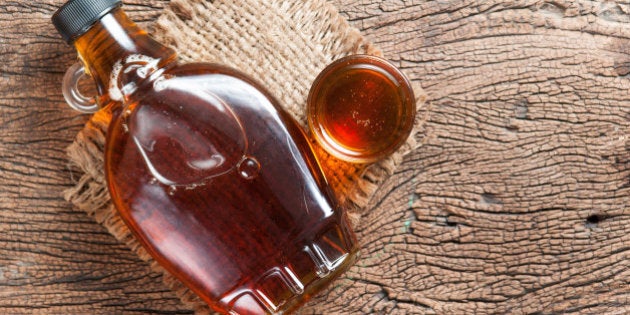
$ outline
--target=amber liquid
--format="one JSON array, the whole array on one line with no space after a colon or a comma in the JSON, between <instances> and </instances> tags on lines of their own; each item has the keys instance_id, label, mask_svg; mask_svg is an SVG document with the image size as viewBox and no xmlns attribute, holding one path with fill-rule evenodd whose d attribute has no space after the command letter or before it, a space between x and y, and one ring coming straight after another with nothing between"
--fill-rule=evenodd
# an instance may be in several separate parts
<instances>
[{"instance_id":1,"label":"amber liquid","mask_svg":"<svg viewBox=\"0 0 630 315\"><path fill-rule=\"evenodd\" d=\"M106 154L108 182L114 203L125 220L147 248L168 270L179 276L217 309L238 314L259 314L278 311L298 304L333 273L337 273L347 267L355 250L354 240L324 179L304 135L294 121L272 103L271 99L240 75L227 69L198 64L179 67L165 72L161 92L138 90L144 97L116 115L110 127Z\"/></svg>"},{"instance_id":2,"label":"amber liquid","mask_svg":"<svg viewBox=\"0 0 630 315\"><path fill-rule=\"evenodd\" d=\"M405 140L411 129L415 112L413 93L406 78L390 64L370 56L352 56L349 61L340 60L322 72L314 84L309 99L309 121L319 141L332 153L343 159L359 162L371 161L384 154L388 154Z\"/></svg>"},{"instance_id":3,"label":"amber liquid","mask_svg":"<svg viewBox=\"0 0 630 315\"><path fill-rule=\"evenodd\" d=\"M293 310L352 263L356 250L354 237L324 178L307 139L299 127L259 85L237 72L217 65L201 64L186 65L151 63L151 56L138 63L145 51L135 48L135 60L119 67L116 78L125 97L119 102L113 100L109 102L113 115L107 138L105 163L108 185L113 202L123 219L144 247L158 262L201 297L216 311L232 314L262 314L287 312ZM93 38L111 33L100 30ZM84 50L80 40L76 46ZM108 29L106 23L97 27Z\"/></svg>"}]
</instances>

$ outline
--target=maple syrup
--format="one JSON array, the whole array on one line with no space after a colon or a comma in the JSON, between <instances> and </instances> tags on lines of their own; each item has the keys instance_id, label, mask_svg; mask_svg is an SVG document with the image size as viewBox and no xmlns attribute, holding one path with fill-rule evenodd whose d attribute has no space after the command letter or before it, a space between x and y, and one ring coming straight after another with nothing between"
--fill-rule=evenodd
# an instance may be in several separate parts
<instances>
[{"instance_id":1,"label":"maple syrup","mask_svg":"<svg viewBox=\"0 0 630 315\"><path fill-rule=\"evenodd\" d=\"M316 139L329 153L343 160L362 163L372 162L392 153L404 143L411 131L415 115L415 101L412 88L407 78L394 66L382 58L366 55L353 55L338 60L323 70L313 83L308 100L308 120L309 126Z\"/></svg>"},{"instance_id":2,"label":"maple syrup","mask_svg":"<svg viewBox=\"0 0 630 315\"><path fill-rule=\"evenodd\" d=\"M99 104L112 112L105 148L105 173L112 200L124 221L139 241L154 259L196 293L216 311L232 314L272 314L292 311L351 265L357 250L356 241L343 212L326 181L306 136L298 125L258 83L237 71L220 65L200 63L181 65L176 63L175 52L152 39L132 22L119 7L120 1L110 0L92 12L97 18L86 31L74 24L66 25L63 11L54 21L63 36L75 46L86 70L95 81L99 95ZM90 6L93 1L71 0L72 5Z\"/></svg>"},{"instance_id":3,"label":"maple syrup","mask_svg":"<svg viewBox=\"0 0 630 315\"><path fill-rule=\"evenodd\" d=\"M129 104L130 112L116 111L109 131L106 153L107 178L113 201L123 218L157 260L175 274L180 275L199 295L236 314L261 314L279 311L300 303L313 286L344 269L351 263L356 243L330 191L301 129L263 93L257 91L248 80L230 69L197 64L166 71L159 92L152 92L140 100ZM149 84L135 92L142 94Z\"/></svg>"}]
</instances>

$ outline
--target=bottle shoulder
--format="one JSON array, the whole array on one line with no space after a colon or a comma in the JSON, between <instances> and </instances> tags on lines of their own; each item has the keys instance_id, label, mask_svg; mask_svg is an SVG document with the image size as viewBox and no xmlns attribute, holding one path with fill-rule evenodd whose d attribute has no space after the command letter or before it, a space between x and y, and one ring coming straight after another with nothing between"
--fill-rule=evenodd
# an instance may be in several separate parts
<instances>
[{"instance_id":1,"label":"bottle shoulder","mask_svg":"<svg viewBox=\"0 0 630 315\"><path fill-rule=\"evenodd\" d=\"M278 103L276 99L267 89L264 83L259 79L239 70L222 64L205 62L192 62L194 63L175 64L165 71L166 76L175 76L181 78L189 78L201 81L205 80L214 76L216 77L231 78L236 79L245 85L249 85L253 87L261 93L273 103L276 104Z\"/></svg>"}]
</instances>

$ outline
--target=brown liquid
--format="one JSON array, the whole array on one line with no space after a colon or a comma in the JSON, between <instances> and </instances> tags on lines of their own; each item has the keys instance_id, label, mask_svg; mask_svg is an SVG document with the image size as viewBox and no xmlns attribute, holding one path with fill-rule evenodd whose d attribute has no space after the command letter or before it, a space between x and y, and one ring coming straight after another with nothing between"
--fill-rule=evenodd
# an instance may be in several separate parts
<instances>
[{"instance_id":1,"label":"brown liquid","mask_svg":"<svg viewBox=\"0 0 630 315\"><path fill-rule=\"evenodd\" d=\"M129 62L117 70L125 102L109 101L114 116L108 132L105 163L108 184L114 205L139 241L158 262L218 311L233 314L261 314L291 311L352 263L356 250L354 237L324 178L307 139L299 127L262 88L238 72L220 66L205 64L178 65L164 62L174 58L160 54L159 66L151 66L146 62ZM101 91L107 87L108 74L102 72L116 62L115 57L101 64L92 54L99 49L90 50L82 37L76 43L85 59L95 60L91 68ZM106 22L84 36L92 38L114 34ZM147 55L149 44L142 44L130 51L135 54ZM118 16L112 24L124 22L124 16ZM123 50L122 59L131 53Z\"/></svg>"},{"instance_id":2,"label":"brown liquid","mask_svg":"<svg viewBox=\"0 0 630 315\"><path fill-rule=\"evenodd\" d=\"M323 128L332 136L333 140L352 150L361 150L367 147L376 149L387 145L386 140L392 137L397 128L401 113L401 101L395 85L381 73L370 69L350 69L339 76L345 76L344 80L331 80L325 83L324 89L329 89L323 104L320 121Z\"/></svg>"},{"instance_id":3,"label":"brown liquid","mask_svg":"<svg viewBox=\"0 0 630 315\"><path fill-rule=\"evenodd\" d=\"M348 59L336 62L323 71L314 84L309 99L309 121L316 137L324 147L340 158L358 162L372 161L385 154L389 154L405 140L411 129L415 112L413 94L408 82L400 72L387 62L368 56L353 56Z\"/></svg>"}]
</instances>

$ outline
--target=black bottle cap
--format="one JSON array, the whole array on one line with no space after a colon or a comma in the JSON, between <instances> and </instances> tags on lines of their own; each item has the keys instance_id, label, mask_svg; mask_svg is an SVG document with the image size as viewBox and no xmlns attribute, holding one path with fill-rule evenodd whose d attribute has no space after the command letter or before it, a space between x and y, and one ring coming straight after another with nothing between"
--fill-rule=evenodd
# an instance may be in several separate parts
<instances>
[{"instance_id":1,"label":"black bottle cap","mask_svg":"<svg viewBox=\"0 0 630 315\"><path fill-rule=\"evenodd\" d=\"M122 0L69 0L52 15L52 22L65 41L70 44L79 36L86 32L89 28L103 16L122 4Z\"/></svg>"}]
</instances>

